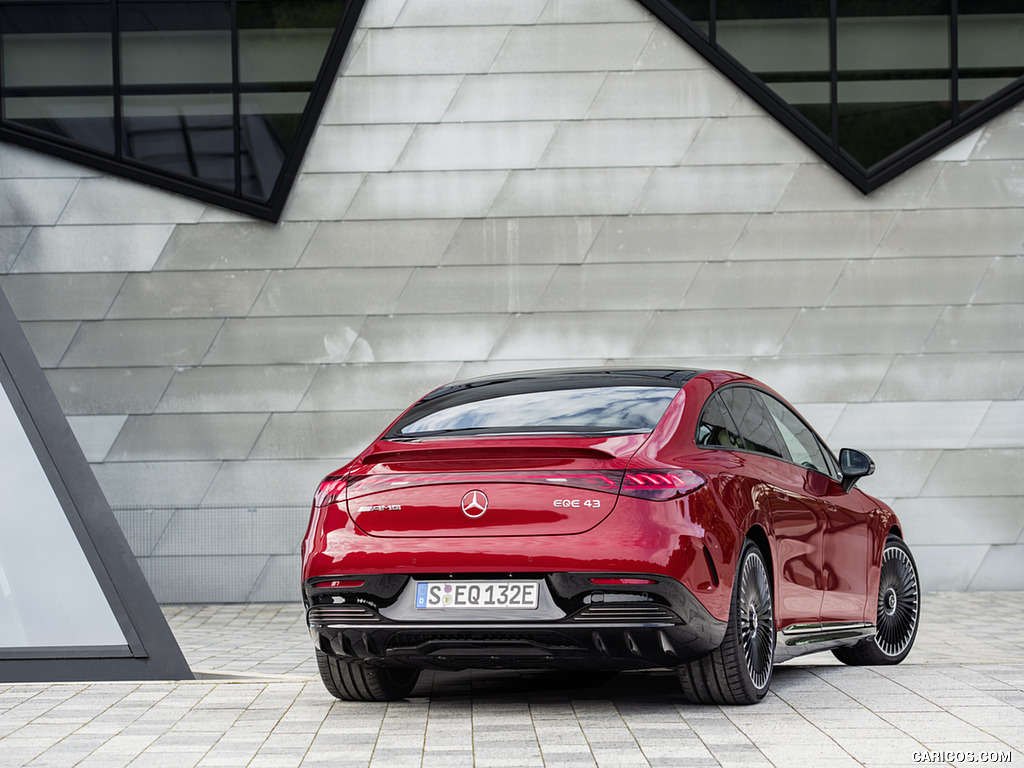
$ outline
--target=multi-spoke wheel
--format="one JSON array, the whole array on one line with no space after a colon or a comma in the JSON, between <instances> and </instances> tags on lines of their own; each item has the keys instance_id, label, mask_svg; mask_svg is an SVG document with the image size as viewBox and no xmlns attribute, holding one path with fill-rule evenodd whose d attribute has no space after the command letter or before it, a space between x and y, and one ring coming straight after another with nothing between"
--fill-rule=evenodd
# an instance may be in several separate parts
<instances>
[{"instance_id":1,"label":"multi-spoke wheel","mask_svg":"<svg viewBox=\"0 0 1024 768\"><path fill-rule=\"evenodd\" d=\"M920 592L916 566L909 549L901 539L889 535L882 555L875 635L851 647L834 649L833 654L843 663L851 665L876 665L897 664L903 660L909 652L915 639L919 623L920 601Z\"/></svg>"},{"instance_id":2,"label":"multi-spoke wheel","mask_svg":"<svg viewBox=\"0 0 1024 768\"><path fill-rule=\"evenodd\" d=\"M682 689L688 699L696 703L751 704L761 700L768 690L774 662L775 630L771 582L763 555L755 544L748 540L742 550L733 591L729 622L722 645L710 654L679 667L679 675Z\"/></svg>"},{"instance_id":3,"label":"multi-spoke wheel","mask_svg":"<svg viewBox=\"0 0 1024 768\"><path fill-rule=\"evenodd\" d=\"M323 682L328 691L337 698L348 701L387 701L404 698L410 694L418 680L419 670L414 668L371 666L359 659L344 660L327 654L317 649L316 654L319 671Z\"/></svg>"}]
</instances>

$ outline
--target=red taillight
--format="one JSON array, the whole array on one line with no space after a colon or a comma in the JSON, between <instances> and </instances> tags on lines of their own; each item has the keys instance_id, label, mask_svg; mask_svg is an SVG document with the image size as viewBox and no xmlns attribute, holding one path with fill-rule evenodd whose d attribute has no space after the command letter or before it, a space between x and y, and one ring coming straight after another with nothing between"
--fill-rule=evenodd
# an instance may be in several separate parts
<instances>
[{"instance_id":1,"label":"red taillight","mask_svg":"<svg viewBox=\"0 0 1024 768\"><path fill-rule=\"evenodd\" d=\"M589 581L596 585L607 585L611 586L626 585L652 585L657 583L655 580L643 578L590 578Z\"/></svg>"},{"instance_id":2,"label":"red taillight","mask_svg":"<svg viewBox=\"0 0 1024 768\"><path fill-rule=\"evenodd\" d=\"M538 471L470 471L462 473L446 472L388 475L355 476L350 479L349 499L384 491L395 490L409 486L456 484L515 483L547 485L552 487L573 488L614 494L618 492L623 474L622 470L594 471L574 471L560 470Z\"/></svg>"},{"instance_id":3,"label":"red taillight","mask_svg":"<svg viewBox=\"0 0 1024 768\"><path fill-rule=\"evenodd\" d=\"M314 496L314 506L319 507L337 503L343 497L347 483L347 478L328 477L321 482Z\"/></svg>"},{"instance_id":4,"label":"red taillight","mask_svg":"<svg viewBox=\"0 0 1024 768\"><path fill-rule=\"evenodd\" d=\"M621 495L661 501L680 497L700 488L706 481L702 475L689 470L632 470L626 472L621 489Z\"/></svg>"}]
</instances>

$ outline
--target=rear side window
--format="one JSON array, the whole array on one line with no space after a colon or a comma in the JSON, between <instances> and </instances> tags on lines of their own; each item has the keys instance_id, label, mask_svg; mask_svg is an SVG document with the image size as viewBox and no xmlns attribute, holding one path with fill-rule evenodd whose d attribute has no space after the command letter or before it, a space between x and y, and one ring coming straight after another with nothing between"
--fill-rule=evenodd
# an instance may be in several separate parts
<instances>
[{"instance_id":1,"label":"rear side window","mask_svg":"<svg viewBox=\"0 0 1024 768\"><path fill-rule=\"evenodd\" d=\"M708 446L741 449L745 448L743 441L739 435L734 422L725 407L720 392L714 394L708 401L702 414L698 429L696 443L700 446Z\"/></svg>"},{"instance_id":2,"label":"rear side window","mask_svg":"<svg viewBox=\"0 0 1024 768\"><path fill-rule=\"evenodd\" d=\"M393 428L386 437L393 438L456 434L565 433L644 433L652 431L679 390L674 387L636 386L611 386L575 388L511 393L473 399L468 402L463 397L450 397L450 405L442 398L416 405Z\"/></svg>"},{"instance_id":3,"label":"rear side window","mask_svg":"<svg viewBox=\"0 0 1024 768\"><path fill-rule=\"evenodd\" d=\"M724 403L735 420L740 434L748 449L778 458L788 459L788 455L782 446L775 423L756 391L746 387L729 387L721 391Z\"/></svg>"}]
</instances>

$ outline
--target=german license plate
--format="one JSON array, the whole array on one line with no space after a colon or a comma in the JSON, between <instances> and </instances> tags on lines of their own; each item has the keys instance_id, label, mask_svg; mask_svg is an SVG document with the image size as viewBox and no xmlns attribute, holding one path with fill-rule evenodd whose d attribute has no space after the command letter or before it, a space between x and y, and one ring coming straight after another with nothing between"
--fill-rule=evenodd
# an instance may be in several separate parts
<instances>
[{"instance_id":1,"label":"german license plate","mask_svg":"<svg viewBox=\"0 0 1024 768\"><path fill-rule=\"evenodd\" d=\"M523 581L451 581L431 581L417 583L415 604L417 609L501 608L506 609L537 609L539 599L539 583Z\"/></svg>"}]
</instances>

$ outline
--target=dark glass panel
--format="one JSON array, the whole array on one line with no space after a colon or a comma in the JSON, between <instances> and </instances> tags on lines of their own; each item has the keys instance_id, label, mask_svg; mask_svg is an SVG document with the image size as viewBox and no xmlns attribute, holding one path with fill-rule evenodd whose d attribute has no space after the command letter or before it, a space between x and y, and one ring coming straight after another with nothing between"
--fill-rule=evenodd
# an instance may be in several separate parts
<instances>
[{"instance_id":1,"label":"dark glass panel","mask_svg":"<svg viewBox=\"0 0 1024 768\"><path fill-rule=\"evenodd\" d=\"M729 387L721 391L723 400L737 427L747 449L782 459L786 455L773 420L754 390L744 387Z\"/></svg>"},{"instance_id":2,"label":"dark glass panel","mask_svg":"<svg viewBox=\"0 0 1024 768\"><path fill-rule=\"evenodd\" d=\"M882 0L845 0L838 6L837 39L839 145L865 168L869 168L934 129L951 120L951 84L949 4L946 0L901 0L897 2Z\"/></svg>"},{"instance_id":3,"label":"dark glass panel","mask_svg":"<svg viewBox=\"0 0 1024 768\"><path fill-rule=\"evenodd\" d=\"M722 400L720 393L715 393L706 403L697 432L696 439L696 445L743 449L745 445L736 428Z\"/></svg>"},{"instance_id":4,"label":"dark glass panel","mask_svg":"<svg viewBox=\"0 0 1024 768\"><path fill-rule=\"evenodd\" d=\"M333 35L347 4L346 0L251 0L238 3L239 74L241 87L241 190L244 195L266 200L272 192L284 160L291 148L315 81L328 50Z\"/></svg>"},{"instance_id":5,"label":"dark glass panel","mask_svg":"<svg viewBox=\"0 0 1024 768\"><path fill-rule=\"evenodd\" d=\"M240 83L301 83L308 90L318 73L333 35L346 6L345 0L255 0L238 4Z\"/></svg>"},{"instance_id":6,"label":"dark glass panel","mask_svg":"<svg viewBox=\"0 0 1024 768\"><path fill-rule=\"evenodd\" d=\"M710 5L709 0L670 0L671 4L677 8L681 13L697 27L707 35L709 26L709 9Z\"/></svg>"},{"instance_id":7,"label":"dark glass panel","mask_svg":"<svg viewBox=\"0 0 1024 768\"><path fill-rule=\"evenodd\" d=\"M230 5L225 2L159 2L155 3L120 3L119 10L122 82L126 86L151 86L143 92L187 92L199 84L230 86L232 80L231 25Z\"/></svg>"},{"instance_id":8,"label":"dark glass panel","mask_svg":"<svg viewBox=\"0 0 1024 768\"><path fill-rule=\"evenodd\" d=\"M241 190L244 195L266 200L272 192L288 151L296 135L302 112L308 99L308 94L304 92L290 93L261 93L243 94L241 98Z\"/></svg>"},{"instance_id":9,"label":"dark glass panel","mask_svg":"<svg viewBox=\"0 0 1024 768\"><path fill-rule=\"evenodd\" d=\"M959 3L958 28L959 108L964 110L999 91L1024 75L1024 3L1019 0L974 0Z\"/></svg>"},{"instance_id":10,"label":"dark glass panel","mask_svg":"<svg viewBox=\"0 0 1024 768\"><path fill-rule=\"evenodd\" d=\"M829 0L790 0L783 2L764 3L759 0L717 0L716 41L718 46L727 52L827 135L831 135L829 20Z\"/></svg>"},{"instance_id":11,"label":"dark glass panel","mask_svg":"<svg viewBox=\"0 0 1024 768\"><path fill-rule=\"evenodd\" d=\"M124 100L123 127L123 156L174 174L189 177L230 190L235 186L234 120L230 95L175 94L167 96L126 96Z\"/></svg>"},{"instance_id":12,"label":"dark glass panel","mask_svg":"<svg viewBox=\"0 0 1024 768\"><path fill-rule=\"evenodd\" d=\"M110 153L114 150L112 48L110 26L110 6L97 4L11 6L0 10L0 29L2 33L3 113L5 121L38 130Z\"/></svg>"}]
</instances>

